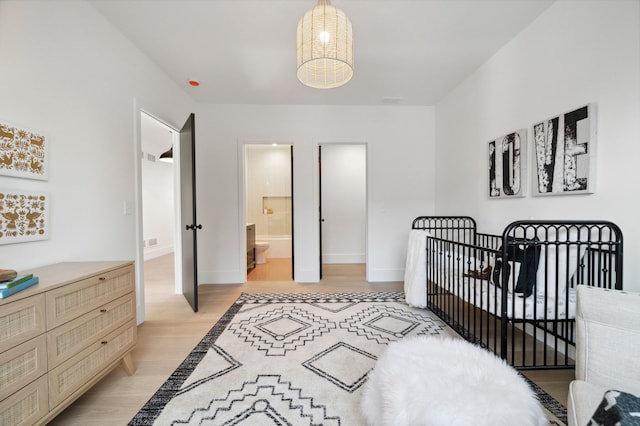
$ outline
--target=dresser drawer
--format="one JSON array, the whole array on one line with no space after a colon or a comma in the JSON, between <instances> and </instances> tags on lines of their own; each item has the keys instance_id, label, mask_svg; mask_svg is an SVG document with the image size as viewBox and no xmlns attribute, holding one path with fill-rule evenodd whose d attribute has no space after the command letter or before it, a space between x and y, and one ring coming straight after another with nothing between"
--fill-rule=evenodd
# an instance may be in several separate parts
<instances>
[{"instance_id":1,"label":"dresser drawer","mask_svg":"<svg viewBox=\"0 0 640 426\"><path fill-rule=\"evenodd\" d=\"M49 370L55 367L94 342L101 336L108 334L125 323L135 318L135 293L130 293L122 297L93 310L86 314L48 332L47 339Z\"/></svg>"},{"instance_id":2,"label":"dresser drawer","mask_svg":"<svg viewBox=\"0 0 640 426\"><path fill-rule=\"evenodd\" d=\"M30 382L41 376L47 372L46 341L45 334L31 340L0 354L0 400L2 400Z\"/></svg>"},{"instance_id":3,"label":"dresser drawer","mask_svg":"<svg viewBox=\"0 0 640 426\"><path fill-rule=\"evenodd\" d=\"M98 307L116 298L126 294L134 290L134 272L133 265L94 276L60 288L46 292L46 312L47 330L50 330Z\"/></svg>"},{"instance_id":4,"label":"dresser drawer","mask_svg":"<svg viewBox=\"0 0 640 426\"><path fill-rule=\"evenodd\" d=\"M7 426L30 426L34 424L48 413L47 390L47 377L43 376L6 399L0 402L0 425Z\"/></svg>"},{"instance_id":5,"label":"dresser drawer","mask_svg":"<svg viewBox=\"0 0 640 426\"><path fill-rule=\"evenodd\" d=\"M0 317L0 351L3 351L26 341L45 332L45 318L44 314L45 300L44 294L40 294L3 305Z\"/></svg>"},{"instance_id":6,"label":"dresser drawer","mask_svg":"<svg viewBox=\"0 0 640 426\"><path fill-rule=\"evenodd\" d=\"M48 378L49 382L49 403L51 410L83 386L89 387L93 384L92 379L105 368L117 361L131 349L135 346L137 332L135 320L131 321L85 349L49 372Z\"/></svg>"}]
</instances>

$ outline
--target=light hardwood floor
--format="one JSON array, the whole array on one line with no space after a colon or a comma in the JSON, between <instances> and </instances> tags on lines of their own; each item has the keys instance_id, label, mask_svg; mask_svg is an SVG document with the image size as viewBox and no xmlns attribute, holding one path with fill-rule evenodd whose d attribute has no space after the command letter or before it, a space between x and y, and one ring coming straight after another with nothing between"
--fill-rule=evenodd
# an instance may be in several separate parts
<instances>
[{"instance_id":1,"label":"light hardwood floor","mask_svg":"<svg viewBox=\"0 0 640 426\"><path fill-rule=\"evenodd\" d=\"M402 291L403 286L401 282L369 283L364 279L364 265L326 265L323 269L323 280L319 283L301 284L282 277L287 276L285 261L273 259L251 272L247 284L201 285L199 293L199 313L193 313L183 296L174 294L173 256L168 255L145 262L145 298L146 320L138 329L138 344L133 353L133 359L136 370L135 376L128 376L122 367L118 367L52 421L50 425L65 425L101 426L126 425L215 323L242 293L285 293ZM573 379L573 370L526 372L526 374L561 403L565 404L569 381ZM275 281L269 281L272 276L281 278Z\"/></svg>"}]
</instances>

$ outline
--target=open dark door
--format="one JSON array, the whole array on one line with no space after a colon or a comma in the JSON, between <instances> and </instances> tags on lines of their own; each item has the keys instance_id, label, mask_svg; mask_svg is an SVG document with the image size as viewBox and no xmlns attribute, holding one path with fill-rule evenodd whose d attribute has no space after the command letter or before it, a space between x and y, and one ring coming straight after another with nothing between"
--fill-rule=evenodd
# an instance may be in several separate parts
<instances>
[{"instance_id":1,"label":"open dark door","mask_svg":"<svg viewBox=\"0 0 640 426\"><path fill-rule=\"evenodd\" d=\"M294 220L295 216L294 211L294 165L293 148L293 144L290 147L290 180L291 202L291 256L291 279L295 281L295 256L294 243L295 239L294 228Z\"/></svg>"},{"instance_id":2,"label":"open dark door","mask_svg":"<svg viewBox=\"0 0 640 426\"><path fill-rule=\"evenodd\" d=\"M194 312L198 312L198 290L197 267L197 230L202 229L202 225L197 224L196 211L195 158L195 117L192 112L180 132L180 182L181 204L181 230L182 258L182 293L191 306Z\"/></svg>"},{"instance_id":3,"label":"open dark door","mask_svg":"<svg viewBox=\"0 0 640 426\"><path fill-rule=\"evenodd\" d=\"M323 275L323 260L322 256L323 248L322 241L323 235L323 231L322 227L324 220L322 210L322 157L321 152L322 146L318 146L318 150L319 172L319 231L319 279L322 279Z\"/></svg>"}]
</instances>

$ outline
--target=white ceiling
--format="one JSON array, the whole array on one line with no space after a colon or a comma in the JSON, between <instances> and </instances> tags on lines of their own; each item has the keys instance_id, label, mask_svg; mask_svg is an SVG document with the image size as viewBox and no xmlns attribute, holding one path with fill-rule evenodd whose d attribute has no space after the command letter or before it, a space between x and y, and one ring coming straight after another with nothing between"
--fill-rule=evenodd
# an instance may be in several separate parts
<instances>
[{"instance_id":1,"label":"white ceiling","mask_svg":"<svg viewBox=\"0 0 640 426\"><path fill-rule=\"evenodd\" d=\"M97 10L198 102L222 104L286 104L375 105L394 103L405 105L434 105L551 5L556 0L333 0L332 4L345 11L352 23L354 35L354 78L341 88L323 90L307 88L296 79L296 24L304 12L316 5L313 0L88 0ZM189 79L198 79L202 84L195 89L187 84Z\"/></svg>"}]
</instances>

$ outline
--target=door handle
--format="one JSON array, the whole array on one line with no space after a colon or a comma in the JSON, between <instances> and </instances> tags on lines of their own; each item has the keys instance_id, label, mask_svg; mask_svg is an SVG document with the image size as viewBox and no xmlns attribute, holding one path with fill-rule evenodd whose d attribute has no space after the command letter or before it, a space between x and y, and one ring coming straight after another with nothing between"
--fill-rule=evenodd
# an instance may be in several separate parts
<instances>
[{"instance_id":1,"label":"door handle","mask_svg":"<svg viewBox=\"0 0 640 426\"><path fill-rule=\"evenodd\" d=\"M202 225L201 224L197 225L191 224L193 225L186 225L186 230L191 230L202 229Z\"/></svg>"}]
</instances>

